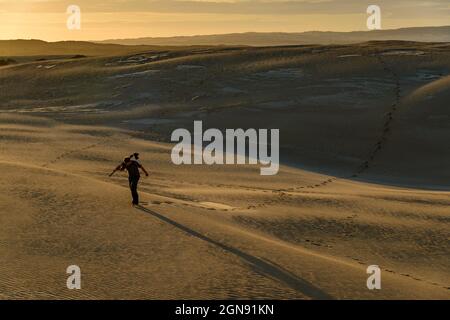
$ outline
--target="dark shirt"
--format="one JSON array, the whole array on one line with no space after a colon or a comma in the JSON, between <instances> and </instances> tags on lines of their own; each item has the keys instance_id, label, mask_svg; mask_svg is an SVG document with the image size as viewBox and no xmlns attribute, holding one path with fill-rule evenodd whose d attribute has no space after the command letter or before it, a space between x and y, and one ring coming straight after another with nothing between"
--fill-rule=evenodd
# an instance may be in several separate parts
<instances>
[{"instance_id":1,"label":"dark shirt","mask_svg":"<svg viewBox=\"0 0 450 320\"><path fill-rule=\"evenodd\" d=\"M140 177L140 175L139 168L143 167L136 161L131 161L127 163L123 162L121 166L121 170L127 170L130 178L135 178Z\"/></svg>"}]
</instances>

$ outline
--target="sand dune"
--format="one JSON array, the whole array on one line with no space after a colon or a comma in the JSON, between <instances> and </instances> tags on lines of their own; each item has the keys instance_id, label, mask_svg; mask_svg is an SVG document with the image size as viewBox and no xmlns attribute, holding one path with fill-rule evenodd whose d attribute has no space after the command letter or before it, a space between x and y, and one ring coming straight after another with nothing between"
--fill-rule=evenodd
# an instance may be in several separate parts
<instances>
[{"instance_id":1,"label":"sand dune","mask_svg":"<svg viewBox=\"0 0 450 320\"><path fill-rule=\"evenodd\" d=\"M0 162L3 168L0 187L0 297L19 299L125 299L222 299L243 298L310 299L449 299L449 291L449 144L448 107L450 58L448 45L388 42L341 46L304 46L285 48L186 49L167 54L156 52L76 59L57 58L46 62L29 60L0 68ZM176 166L171 163L168 136L175 127L192 128L193 119L204 121L205 127L228 128L280 128L282 165L278 176L260 177L258 166ZM152 174L141 182L142 207L131 208L126 176L120 173L109 179L108 174L124 156L139 150L143 163ZM82 269L82 290L72 291L66 289L66 267L75 263ZM382 270L382 290L368 291L366 267L378 264ZM404 55L404 51L425 53Z\"/></svg>"},{"instance_id":2,"label":"sand dune","mask_svg":"<svg viewBox=\"0 0 450 320\"><path fill-rule=\"evenodd\" d=\"M202 170L202 178L199 182L197 169L173 167L168 160L167 146L134 139L123 145L122 140L129 138L125 132L110 130L108 137L96 135L103 130L61 125L46 130L31 124L18 129L37 140L23 146L18 139L2 140L1 164L4 169L1 202L2 239L0 249L6 262L2 266L1 291L11 298L311 298L448 298L448 247L444 246L448 235L448 193L391 188L343 180L319 190L284 193L277 190L293 185L288 181L316 181L322 178L300 170L286 168L275 181L253 181L256 169L239 169L231 186L227 175L218 175L215 169ZM108 179L107 174L121 156L137 148L143 151L143 156L153 175L143 182L142 191L144 201L141 209L131 208L124 175ZM85 273L83 290L73 293L64 288L65 268L71 264L79 264ZM365 289L366 264L381 264L385 272L382 291L375 293ZM6 137L14 126L1 126Z\"/></svg>"}]
</instances>

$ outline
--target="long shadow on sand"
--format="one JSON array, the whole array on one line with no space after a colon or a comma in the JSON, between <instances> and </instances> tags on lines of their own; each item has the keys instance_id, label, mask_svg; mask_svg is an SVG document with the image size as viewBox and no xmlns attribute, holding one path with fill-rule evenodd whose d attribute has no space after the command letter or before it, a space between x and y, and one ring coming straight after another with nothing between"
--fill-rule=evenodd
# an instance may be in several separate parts
<instances>
[{"instance_id":1,"label":"long shadow on sand","mask_svg":"<svg viewBox=\"0 0 450 320\"><path fill-rule=\"evenodd\" d=\"M252 268L270 278L275 279L285 284L300 293L314 299L329 300L334 298L310 283L298 277L281 267L246 253L236 248L221 243L187 227L160 214L142 206L136 206L136 208L157 218L189 234L190 235L214 245L224 250L237 256L244 261L249 264Z\"/></svg>"}]
</instances>

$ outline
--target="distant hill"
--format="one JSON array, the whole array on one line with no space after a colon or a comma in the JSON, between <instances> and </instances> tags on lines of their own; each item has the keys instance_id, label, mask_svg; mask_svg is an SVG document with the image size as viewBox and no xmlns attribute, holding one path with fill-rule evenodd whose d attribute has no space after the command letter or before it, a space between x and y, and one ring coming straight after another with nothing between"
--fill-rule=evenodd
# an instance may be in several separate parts
<instances>
[{"instance_id":1,"label":"distant hill","mask_svg":"<svg viewBox=\"0 0 450 320\"><path fill-rule=\"evenodd\" d=\"M118 44L125 45L153 45L176 46L199 45L239 45L262 46L292 45L301 44L335 44L354 43L378 40L397 40L427 42L450 42L450 26L443 26L441 27L423 27L370 31L342 32L320 32L316 31L299 33L256 33L255 32L214 35L183 36L169 37L162 37L154 38L150 37L133 39L122 39L101 41L100 43Z\"/></svg>"},{"instance_id":2,"label":"distant hill","mask_svg":"<svg viewBox=\"0 0 450 320\"><path fill-rule=\"evenodd\" d=\"M107 40L98 42L76 41L70 41L48 42L40 40L0 40L0 57L23 56L52 56L81 55L92 56L117 55L154 50L183 49L180 47L197 46L215 46L219 45L240 46L270 46L316 44L345 44L358 43L377 40L385 41L390 40L416 41L423 42L450 42L450 25L441 27L429 27L407 28L392 30L345 32L318 32L314 31L301 33L242 33L215 35L187 36L152 38L146 38L115 40Z\"/></svg>"},{"instance_id":3,"label":"distant hill","mask_svg":"<svg viewBox=\"0 0 450 320\"><path fill-rule=\"evenodd\" d=\"M131 52L142 51L152 49L153 47L143 45L135 46L126 46L115 44L103 44L88 42L76 41L47 42L40 40L0 40L0 56L28 56L61 55L110 55L125 54Z\"/></svg>"}]
</instances>

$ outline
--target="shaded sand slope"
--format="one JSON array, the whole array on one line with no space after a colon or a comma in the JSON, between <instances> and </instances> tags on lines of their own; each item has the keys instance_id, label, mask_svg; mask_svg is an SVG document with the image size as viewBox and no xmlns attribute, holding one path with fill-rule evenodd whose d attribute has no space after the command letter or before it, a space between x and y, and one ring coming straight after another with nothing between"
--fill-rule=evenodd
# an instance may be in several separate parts
<instances>
[{"instance_id":1,"label":"shaded sand slope","mask_svg":"<svg viewBox=\"0 0 450 320\"><path fill-rule=\"evenodd\" d=\"M315 184L329 177L283 166L279 177L261 177L257 167L177 167L170 164L170 145L145 141L127 131L97 126L65 125L52 120L14 115L4 115L0 118L2 174L0 188L0 255L2 259L0 274L0 295L9 298L350 298L449 298L448 250L449 192L395 188L340 179L321 188L309 188L287 191L294 186ZM126 178L122 173L110 179L107 175L123 156L138 150L152 177L142 179L142 208L131 208ZM66 266L78 264L83 271L82 290L75 292L65 289ZM381 292L367 291L365 268L371 264L379 264L383 271Z\"/></svg>"},{"instance_id":2,"label":"shaded sand slope","mask_svg":"<svg viewBox=\"0 0 450 320\"><path fill-rule=\"evenodd\" d=\"M389 111L388 116L391 120L385 128L387 132L384 138L386 142L382 145L382 150L368 173L376 181L380 179L394 184L409 174L409 184L413 186L448 190L449 186L448 179L450 172L450 168L447 164L450 158L450 146L448 142L450 131L450 75L440 77L433 77L428 81L403 94L396 105L394 110Z\"/></svg>"},{"instance_id":3,"label":"shaded sand slope","mask_svg":"<svg viewBox=\"0 0 450 320\"><path fill-rule=\"evenodd\" d=\"M0 82L3 90L0 94L0 111L5 112L16 112L41 115L75 124L90 124L128 128L139 132L149 140L168 141L174 128L192 128L193 120L203 120L205 128L281 128L281 158L284 163L317 172L349 178L357 172L360 180L413 187L448 190L450 152L445 142L449 135L448 122L448 86L445 81L450 71L450 45L443 43L420 43L392 41L328 46L313 45L267 48L187 48L150 50L136 54L27 62L0 68ZM437 90L435 95L426 94L423 90Z\"/></svg>"}]
</instances>

